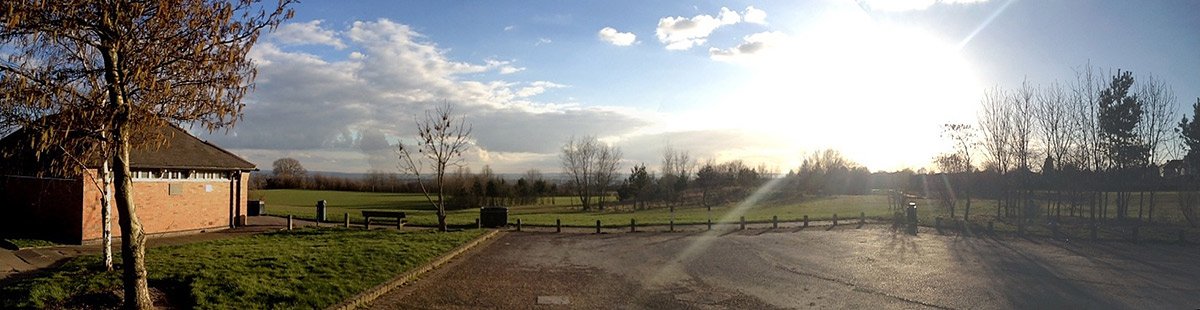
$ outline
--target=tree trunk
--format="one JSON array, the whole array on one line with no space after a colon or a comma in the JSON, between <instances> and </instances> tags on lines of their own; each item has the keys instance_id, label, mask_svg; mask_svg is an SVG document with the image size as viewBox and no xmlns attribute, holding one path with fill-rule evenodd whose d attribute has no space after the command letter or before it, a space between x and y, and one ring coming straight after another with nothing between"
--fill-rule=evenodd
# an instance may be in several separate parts
<instances>
[{"instance_id":1,"label":"tree trunk","mask_svg":"<svg viewBox=\"0 0 1200 310\"><path fill-rule=\"evenodd\" d=\"M101 182L101 201L102 233L102 254L105 268L109 271L113 271L112 234L111 216L112 184L112 177L108 159L102 159L102 164L98 172Z\"/></svg>"},{"instance_id":2,"label":"tree trunk","mask_svg":"<svg viewBox=\"0 0 1200 310\"><path fill-rule=\"evenodd\" d=\"M122 110L117 117L114 135L117 150L113 156L116 202L122 236L122 246L124 298L126 309L154 309L148 287L144 253L145 237L141 224L136 214L136 208L133 198L129 154L130 145L128 127L129 107L123 105Z\"/></svg>"}]
</instances>

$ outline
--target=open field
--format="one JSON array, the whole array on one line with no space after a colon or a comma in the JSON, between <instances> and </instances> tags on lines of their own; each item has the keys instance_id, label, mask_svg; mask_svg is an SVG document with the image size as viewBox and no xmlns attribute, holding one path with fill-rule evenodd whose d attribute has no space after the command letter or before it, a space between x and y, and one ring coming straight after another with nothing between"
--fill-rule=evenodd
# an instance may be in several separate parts
<instances>
[{"instance_id":1,"label":"open field","mask_svg":"<svg viewBox=\"0 0 1200 310\"><path fill-rule=\"evenodd\" d=\"M869 226L862 229L767 229L727 232L580 234L508 233L472 255L429 274L422 281L386 294L369 306L373 309L520 308L542 307L644 309L1041 309L1190 309L1200 306L1200 266L1196 245L1083 243L1049 240L970 238L937 235L927 228L918 236L903 235L881 226Z\"/></svg>"},{"instance_id":2,"label":"open field","mask_svg":"<svg viewBox=\"0 0 1200 310\"><path fill-rule=\"evenodd\" d=\"M422 232L397 232L393 230L352 230L326 228L285 231L183 245L152 248L146 252L151 288L159 292L156 302L176 308L233 309L264 308L325 308L390 279L394 276L424 263L480 235L482 230L470 230L448 233ZM104 272L98 254L69 259L63 265L42 270L34 274L6 279L0 287L0 308L110 308L119 305L120 271Z\"/></svg>"}]
</instances>

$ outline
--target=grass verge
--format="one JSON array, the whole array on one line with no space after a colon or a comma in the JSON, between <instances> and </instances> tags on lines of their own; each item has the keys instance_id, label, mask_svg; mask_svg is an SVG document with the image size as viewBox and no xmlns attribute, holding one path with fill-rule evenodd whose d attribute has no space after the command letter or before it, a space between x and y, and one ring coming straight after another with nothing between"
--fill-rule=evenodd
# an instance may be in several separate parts
<instances>
[{"instance_id":1,"label":"grass verge","mask_svg":"<svg viewBox=\"0 0 1200 310\"><path fill-rule=\"evenodd\" d=\"M429 231L403 232L384 230L349 230L333 228L323 228L276 232L239 238L148 249L147 256L150 284L164 306L179 308L224 309L269 308L325 308L433 259L442 254L481 235L483 231L477 230L443 233ZM73 258L60 266L6 283L0 289L0 308L114 308L120 305L120 271L106 272L100 265L99 255Z\"/></svg>"},{"instance_id":2,"label":"grass verge","mask_svg":"<svg viewBox=\"0 0 1200 310\"><path fill-rule=\"evenodd\" d=\"M19 238L5 238L0 240L0 248L5 248L14 250L31 248L55 246L61 245L52 241L39 239Z\"/></svg>"}]
</instances>

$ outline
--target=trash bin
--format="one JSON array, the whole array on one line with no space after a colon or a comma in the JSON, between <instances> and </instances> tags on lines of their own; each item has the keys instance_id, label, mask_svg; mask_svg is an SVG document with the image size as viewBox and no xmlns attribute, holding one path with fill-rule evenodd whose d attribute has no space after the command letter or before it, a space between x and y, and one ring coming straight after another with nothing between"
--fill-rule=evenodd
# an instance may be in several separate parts
<instances>
[{"instance_id":1,"label":"trash bin","mask_svg":"<svg viewBox=\"0 0 1200 310\"><path fill-rule=\"evenodd\" d=\"M508 208L504 207L484 207L480 209L480 223L482 227L493 228L503 227L507 225L508 213Z\"/></svg>"},{"instance_id":2,"label":"trash bin","mask_svg":"<svg viewBox=\"0 0 1200 310\"><path fill-rule=\"evenodd\" d=\"M917 223L918 225L917 216L917 206L915 202L910 202L906 210L907 226L907 230L908 234L915 235L917 234Z\"/></svg>"},{"instance_id":3,"label":"trash bin","mask_svg":"<svg viewBox=\"0 0 1200 310\"><path fill-rule=\"evenodd\" d=\"M318 222L322 222L326 221L326 200L319 200L316 205L317 213L317 217L316 217Z\"/></svg>"},{"instance_id":4,"label":"trash bin","mask_svg":"<svg viewBox=\"0 0 1200 310\"><path fill-rule=\"evenodd\" d=\"M265 201L253 200L248 201L247 216L259 216L266 215L265 205L266 206Z\"/></svg>"}]
</instances>

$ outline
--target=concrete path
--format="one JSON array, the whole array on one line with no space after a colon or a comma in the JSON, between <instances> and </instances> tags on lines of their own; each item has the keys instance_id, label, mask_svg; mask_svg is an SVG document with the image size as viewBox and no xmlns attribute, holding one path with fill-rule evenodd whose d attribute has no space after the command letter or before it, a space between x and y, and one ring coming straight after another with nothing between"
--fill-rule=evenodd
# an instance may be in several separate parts
<instances>
[{"instance_id":1,"label":"concrete path","mask_svg":"<svg viewBox=\"0 0 1200 310\"><path fill-rule=\"evenodd\" d=\"M927 309L1024 309L1028 308L1069 309L1190 309L1200 307L1200 248L1194 245L1107 243L1074 243L1054 240L996 239L937 235L926 229L917 237L896 233L886 228L869 225L863 228L746 230L705 233L543 233L539 232L509 233L479 251L426 275L423 280L385 295L369 306L376 309L569 308L650 309L773 309L780 308Z\"/></svg>"}]
</instances>

